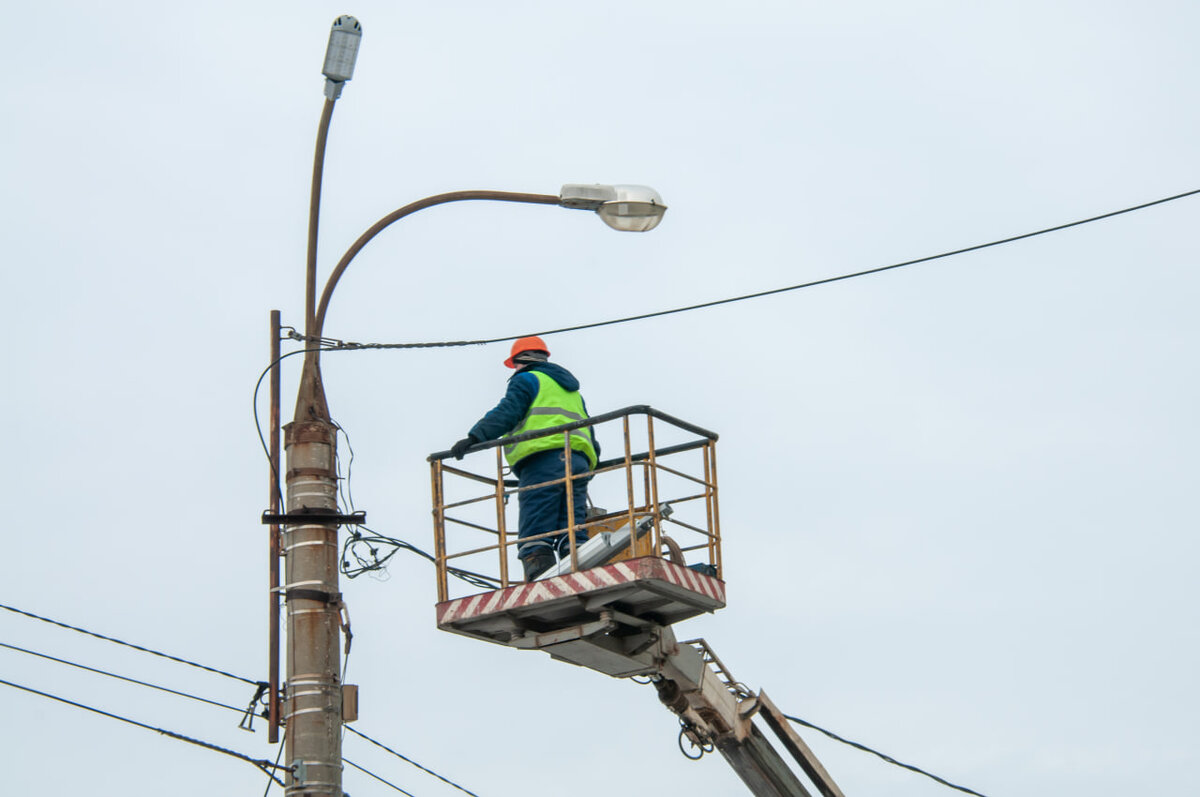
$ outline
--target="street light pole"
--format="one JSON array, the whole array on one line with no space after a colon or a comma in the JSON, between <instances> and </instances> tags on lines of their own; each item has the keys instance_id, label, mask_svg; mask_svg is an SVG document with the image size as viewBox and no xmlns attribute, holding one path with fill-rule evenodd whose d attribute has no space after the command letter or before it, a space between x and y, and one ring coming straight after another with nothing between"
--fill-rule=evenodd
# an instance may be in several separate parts
<instances>
[{"instance_id":1,"label":"street light pole","mask_svg":"<svg viewBox=\"0 0 1200 797\"><path fill-rule=\"evenodd\" d=\"M285 693L286 757L290 769L285 786L286 797L325 795L342 796L341 728L343 719L343 690L340 639L344 606L339 588L338 525L355 520L339 514L337 503L336 427L331 420L321 379L319 349L326 312L334 288L354 257L368 242L394 222L421 209L455 201L486 200L541 204L595 211L608 226L621 231L643 232L655 228L667 209L654 189L629 185L565 185L559 195L476 190L439 194L408 204L380 219L357 239L334 268L317 305L316 298L316 252L321 183L326 138L334 104L346 80L351 78L362 29L353 17L342 16L335 21L325 59L326 99L319 126L313 172L306 271L305 324L307 348L292 422L284 427L286 458L286 512L281 546L286 564L282 591L287 613L287 673Z\"/></svg>"},{"instance_id":2,"label":"street light pole","mask_svg":"<svg viewBox=\"0 0 1200 797\"><path fill-rule=\"evenodd\" d=\"M342 683L340 637L342 610L338 562L338 524L327 519L337 515L336 430L330 422L314 338L318 223L325 145L333 108L345 82L352 77L362 29L355 17L339 16L332 25L323 70L326 80L324 106L318 130L312 181L306 270L305 325L310 350L306 353L293 421L285 427L287 512L290 522L284 526L282 550L286 561L283 596L287 612L287 673L285 697L286 759L291 769L286 780L285 795L330 795L342 797ZM297 521L294 516L314 515L312 522Z\"/></svg>"}]
</instances>

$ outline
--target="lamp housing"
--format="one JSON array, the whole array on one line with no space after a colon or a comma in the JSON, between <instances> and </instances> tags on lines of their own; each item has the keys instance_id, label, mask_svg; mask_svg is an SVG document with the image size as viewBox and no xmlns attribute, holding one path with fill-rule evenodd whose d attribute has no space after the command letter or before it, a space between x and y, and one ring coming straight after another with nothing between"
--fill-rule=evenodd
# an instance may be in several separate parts
<instances>
[{"instance_id":1,"label":"lamp housing","mask_svg":"<svg viewBox=\"0 0 1200 797\"><path fill-rule=\"evenodd\" d=\"M327 78L325 94L331 99L337 99L341 92L342 85L352 78L362 36L361 24L354 16L342 15L335 20L331 27L322 73Z\"/></svg>"},{"instance_id":2,"label":"lamp housing","mask_svg":"<svg viewBox=\"0 0 1200 797\"><path fill-rule=\"evenodd\" d=\"M566 184L560 192L560 205L567 208L594 210L608 226L619 231L642 232L654 229L660 222L667 209L660 195L652 188L640 185Z\"/></svg>"}]
</instances>

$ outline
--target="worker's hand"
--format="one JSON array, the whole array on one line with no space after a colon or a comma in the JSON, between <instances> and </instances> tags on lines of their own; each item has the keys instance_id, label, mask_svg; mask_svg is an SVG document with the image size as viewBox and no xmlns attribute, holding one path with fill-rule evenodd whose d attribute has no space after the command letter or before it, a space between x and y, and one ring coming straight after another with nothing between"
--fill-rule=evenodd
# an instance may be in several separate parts
<instances>
[{"instance_id":1,"label":"worker's hand","mask_svg":"<svg viewBox=\"0 0 1200 797\"><path fill-rule=\"evenodd\" d=\"M478 442L474 437L469 436L460 440L453 445L450 450L453 457L457 460L462 460L469 447Z\"/></svg>"}]
</instances>

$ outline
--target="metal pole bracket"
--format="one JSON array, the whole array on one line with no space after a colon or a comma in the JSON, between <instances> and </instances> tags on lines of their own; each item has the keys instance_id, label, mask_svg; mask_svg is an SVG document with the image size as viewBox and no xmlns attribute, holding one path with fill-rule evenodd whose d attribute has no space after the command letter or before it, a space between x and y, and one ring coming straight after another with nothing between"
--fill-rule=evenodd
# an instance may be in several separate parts
<instances>
[{"instance_id":1,"label":"metal pole bracket","mask_svg":"<svg viewBox=\"0 0 1200 797\"><path fill-rule=\"evenodd\" d=\"M263 525L360 525L366 522L366 511L357 511L350 514L343 514L321 509L308 511L281 514L273 513L269 510L263 512L261 521Z\"/></svg>"}]
</instances>

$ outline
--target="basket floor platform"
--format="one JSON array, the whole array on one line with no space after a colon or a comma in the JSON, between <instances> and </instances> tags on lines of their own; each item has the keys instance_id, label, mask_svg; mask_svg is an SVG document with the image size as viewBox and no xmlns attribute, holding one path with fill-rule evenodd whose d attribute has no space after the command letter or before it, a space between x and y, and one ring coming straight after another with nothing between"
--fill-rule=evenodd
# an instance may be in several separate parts
<instances>
[{"instance_id":1,"label":"basket floor platform","mask_svg":"<svg viewBox=\"0 0 1200 797\"><path fill-rule=\"evenodd\" d=\"M528 647L526 640L594 622L601 611L626 619L632 624L668 625L725 607L725 586L723 581L657 557L643 557L443 602L436 604L438 628L472 637L515 647Z\"/></svg>"}]
</instances>

